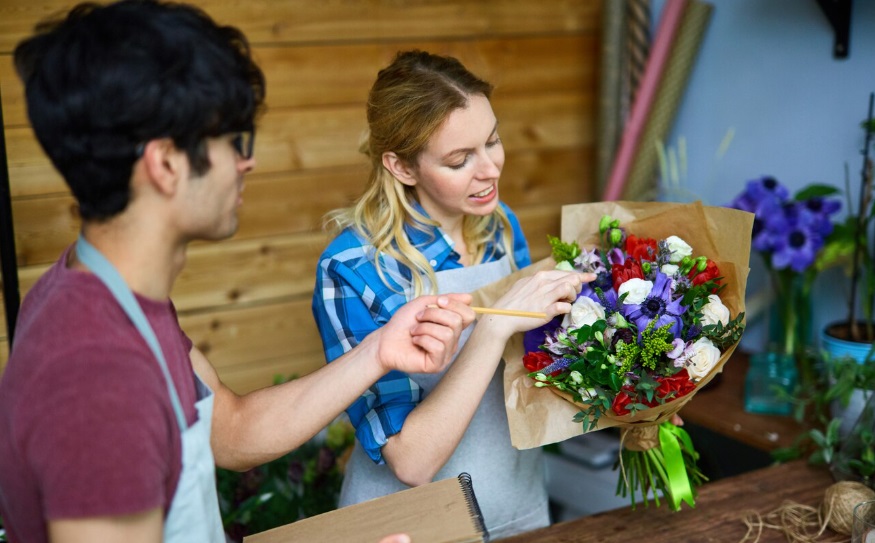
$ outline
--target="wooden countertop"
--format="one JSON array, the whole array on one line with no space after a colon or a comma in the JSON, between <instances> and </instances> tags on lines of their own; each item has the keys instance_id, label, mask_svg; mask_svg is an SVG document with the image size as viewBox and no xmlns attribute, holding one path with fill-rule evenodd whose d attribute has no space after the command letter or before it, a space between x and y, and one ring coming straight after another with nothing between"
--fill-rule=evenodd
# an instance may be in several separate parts
<instances>
[{"instance_id":1,"label":"wooden countertop","mask_svg":"<svg viewBox=\"0 0 875 543\"><path fill-rule=\"evenodd\" d=\"M814 468L801 461L796 462L773 466L708 483L700 487L694 510L684 504L680 512L673 512L664 505L660 508L639 506L635 511L630 507L588 516L501 540L504 543L603 543L641 541L652 543L673 543L740 542L748 531L744 521L745 511L752 510L764 515L774 510L786 500L813 506L820 506L826 488L834 482L826 468ZM759 543L786 542L785 536L780 531L763 529ZM827 530L822 539L836 535L831 530Z\"/></svg>"},{"instance_id":2,"label":"wooden countertop","mask_svg":"<svg viewBox=\"0 0 875 543\"><path fill-rule=\"evenodd\" d=\"M790 416L762 415L744 412L744 383L749 364L749 355L736 351L725 365L719 382L714 386L710 385L701 391L681 410L680 416L686 421L706 428L764 451L771 451L777 448L790 446L799 434L803 431L803 427Z\"/></svg>"}]
</instances>

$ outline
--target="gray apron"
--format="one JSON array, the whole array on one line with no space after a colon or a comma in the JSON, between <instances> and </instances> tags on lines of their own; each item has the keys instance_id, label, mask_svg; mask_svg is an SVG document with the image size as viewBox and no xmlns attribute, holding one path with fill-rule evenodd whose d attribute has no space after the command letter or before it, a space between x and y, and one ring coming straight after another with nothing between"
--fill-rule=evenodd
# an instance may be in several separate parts
<instances>
[{"instance_id":1,"label":"gray apron","mask_svg":"<svg viewBox=\"0 0 875 543\"><path fill-rule=\"evenodd\" d=\"M137 329L155 356L164 377L181 435L182 468L174 495L163 525L163 543L224 543L225 537L219 509L215 473L215 465L210 443L210 437L214 396L208 386L195 374L197 396L195 405L199 419L188 427L179 398L160 345L151 326L132 292L112 264L95 248L80 235L76 246L77 258L105 284Z\"/></svg>"},{"instance_id":2,"label":"gray apron","mask_svg":"<svg viewBox=\"0 0 875 543\"><path fill-rule=\"evenodd\" d=\"M511 445L505 408L502 377L503 363L499 365L466 432L454 453L434 478L435 481L458 476L462 471L471 474L474 491L482 512L490 537L494 539L549 525L548 502L543 458L540 448L519 451ZM398 480L387 465L376 465L364 452L360 445L356 444L346 469L340 499L341 507L400 491L409 488ZM510 258L506 256L500 260L474 266L442 271L436 274L439 293L471 292L511 274ZM411 378L422 387L423 399L437 384L443 376L442 372L435 374L410 374ZM459 344L459 349L470 335L473 325L463 331Z\"/></svg>"}]
</instances>

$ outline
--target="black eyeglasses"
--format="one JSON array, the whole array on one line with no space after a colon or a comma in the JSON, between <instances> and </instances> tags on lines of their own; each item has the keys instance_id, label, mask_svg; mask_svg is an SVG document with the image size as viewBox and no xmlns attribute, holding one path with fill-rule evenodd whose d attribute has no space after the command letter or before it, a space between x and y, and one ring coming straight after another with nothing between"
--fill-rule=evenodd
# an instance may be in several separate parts
<instances>
[{"instance_id":1,"label":"black eyeglasses","mask_svg":"<svg viewBox=\"0 0 875 543\"><path fill-rule=\"evenodd\" d=\"M252 158L254 151L254 145L255 133L253 128L249 130L233 133L230 142L233 147L240 157L246 160ZM135 154L136 158L142 157L145 149L146 142L141 142L135 146Z\"/></svg>"},{"instance_id":2,"label":"black eyeglasses","mask_svg":"<svg viewBox=\"0 0 875 543\"><path fill-rule=\"evenodd\" d=\"M231 140L231 144L240 157L247 160L252 158L254 150L254 143L255 135L254 128L246 131L242 131L234 134Z\"/></svg>"}]
</instances>

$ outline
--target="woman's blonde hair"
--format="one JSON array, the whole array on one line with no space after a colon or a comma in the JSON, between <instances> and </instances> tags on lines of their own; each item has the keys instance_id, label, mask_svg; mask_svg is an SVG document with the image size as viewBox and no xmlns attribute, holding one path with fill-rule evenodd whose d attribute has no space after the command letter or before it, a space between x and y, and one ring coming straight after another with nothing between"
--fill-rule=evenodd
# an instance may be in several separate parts
<instances>
[{"instance_id":1,"label":"woman's blonde hair","mask_svg":"<svg viewBox=\"0 0 875 543\"><path fill-rule=\"evenodd\" d=\"M417 198L414 188L401 183L383 166L382 157L385 152L393 152L406 164L414 168L432 136L454 110L467 107L470 96L479 94L489 99L493 86L470 73L456 58L435 55L420 51L400 52L389 66L381 70L370 92L367 107L368 135L359 150L370 158L371 169L366 190L354 206L331 211L326 216L325 226L328 231L335 234L347 227L353 227L374 246L377 270L384 283L389 285L380 262L383 255L390 256L411 270L415 297L424 292L427 278L431 293L436 291L435 271L420 251L409 242L404 232L405 223L424 231L439 224L417 211L412 204ZM463 234L467 247L474 249L474 263L484 259L487 245L494 237L499 225L503 226L502 243L512 257L512 230L507 215L500 205L488 216L464 216Z\"/></svg>"}]
</instances>

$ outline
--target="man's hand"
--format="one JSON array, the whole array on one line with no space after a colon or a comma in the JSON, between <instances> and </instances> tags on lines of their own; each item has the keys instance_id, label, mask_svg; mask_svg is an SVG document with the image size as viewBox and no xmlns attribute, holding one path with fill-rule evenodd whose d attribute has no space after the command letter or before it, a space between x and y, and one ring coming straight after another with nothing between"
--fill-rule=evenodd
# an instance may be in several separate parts
<instances>
[{"instance_id":1,"label":"man's hand","mask_svg":"<svg viewBox=\"0 0 875 543\"><path fill-rule=\"evenodd\" d=\"M380 543L411 543L411 538L406 534L394 534L385 537L378 542Z\"/></svg>"},{"instance_id":2,"label":"man's hand","mask_svg":"<svg viewBox=\"0 0 875 543\"><path fill-rule=\"evenodd\" d=\"M451 360L456 350L460 334L475 318L475 314L470 307L471 298L470 294L449 294L438 296L421 296L402 306L385 326L379 329L378 350L378 359L386 371L398 370L410 373L434 373L443 370Z\"/></svg>"}]
</instances>

